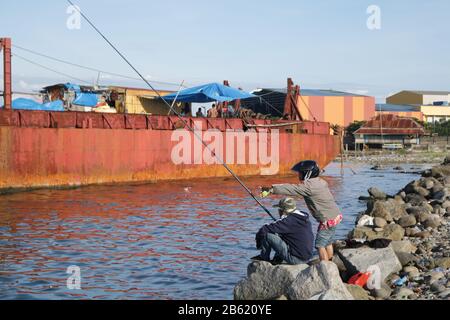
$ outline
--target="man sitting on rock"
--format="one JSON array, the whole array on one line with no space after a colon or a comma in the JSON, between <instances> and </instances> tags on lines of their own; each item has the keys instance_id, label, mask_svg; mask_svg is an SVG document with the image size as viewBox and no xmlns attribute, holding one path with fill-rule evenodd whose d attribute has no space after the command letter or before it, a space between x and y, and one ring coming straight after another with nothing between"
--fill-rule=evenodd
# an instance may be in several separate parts
<instances>
[{"instance_id":1,"label":"man sitting on rock","mask_svg":"<svg viewBox=\"0 0 450 320\"><path fill-rule=\"evenodd\" d=\"M334 198L329 189L327 182L319 177L321 170L315 161L308 160L299 163L291 169L299 174L300 184L296 185L287 184L281 185L275 185L271 187L263 187L261 197L266 197L271 194L291 196L300 196L304 197L306 203L312 215L320 224L316 239L316 249L319 251L320 261L328 261L332 259L334 254L333 245L333 239L335 235L336 227L342 222L343 217L336 203Z\"/></svg>"},{"instance_id":2,"label":"man sitting on rock","mask_svg":"<svg viewBox=\"0 0 450 320\"><path fill-rule=\"evenodd\" d=\"M312 230L312 226L308 214L298 210L294 199L287 198L280 201L279 205L275 206L279 208L280 220L274 223L265 226L260 229L256 236L257 249L261 249L261 255L252 259L271 262L270 257L272 249L275 251L275 256L272 262L278 264L285 262L291 265L304 264L308 262L312 257L314 236Z\"/></svg>"}]
</instances>

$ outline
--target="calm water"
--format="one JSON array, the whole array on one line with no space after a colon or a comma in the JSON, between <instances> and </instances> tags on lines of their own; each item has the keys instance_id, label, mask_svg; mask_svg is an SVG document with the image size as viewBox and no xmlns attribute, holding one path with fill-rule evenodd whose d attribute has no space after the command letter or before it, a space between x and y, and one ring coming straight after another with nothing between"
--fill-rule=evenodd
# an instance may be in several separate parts
<instances>
[{"instance_id":1,"label":"calm water","mask_svg":"<svg viewBox=\"0 0 450 320\"><path fill-rule=\"evenodd\" d=\"M271 221L264 212L256 206L232 179L215 179L204 181L126 186L98 186L72 190L47 190L0 196L0 299L231 299L234 286L245 274L249 258L258 253L254 248L254 235L261 225ZM327 169L325 178L329 181L333 193L346 216L345 224L339 229L339 236L344 237L353 226L356 215L366 207L356 199L372 186L377 186L389 193L394 193L418 176L395 173L391 170L374 172L363 166L353 166L356 175L348 168L341 177L339 165L332 164ZM67 289L67 268L73 265L81 267L82 289L73 291ZM296 181L292 178L252 178L244 180L254 189L273 183ZM276 199L263 200L268 207L274 204Z\"/></svg>"}]
</instances>

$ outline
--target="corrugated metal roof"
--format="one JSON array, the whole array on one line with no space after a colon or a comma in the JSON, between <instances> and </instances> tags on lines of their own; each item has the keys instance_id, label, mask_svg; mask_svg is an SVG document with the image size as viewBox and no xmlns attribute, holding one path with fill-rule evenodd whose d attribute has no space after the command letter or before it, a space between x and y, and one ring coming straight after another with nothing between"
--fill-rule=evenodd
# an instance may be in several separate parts
<instances>
[{"instance_id":1,"label":"corrugated metal roof","mask_svg":"<svg viewBox=\"0 0 450 320\"><path fill-rule=\"evenodd\" d=\"M301 89L300 94L303 96L346 96L365 97L369 97L365 95L360 95L352 93L333 90L315 89ZM262 95L270 94L270 92L274 92L278 93L287 94L287 90L286 88L282 89L268 88L261 88L263 89L258 89L252 92L253 94L261 96Z\"/></svg>"},{"instance_id":2,"label":"corrugated metal roof","mask_svg":"<svg viewBox=\"0 0 450 320\"><path fill-rule=\"evenodd\" d=\"M450 95L450 91L438 91L420 90L406 90L403 92L408 92L421 95Z\"/></svg>"},{"instance_id":3,"label":"corrugated metal roof","mask_svg":"<svg viewBox=\"0 0 450 320\"><path fill-rule=\"evenodd\" d=\"M364 126L357 130L354 134L370 134L379 135L384 134L407 135L417 135L415 134L423 135L425 132L424 128L418 123L414 120L410 118L405 118L396 116L396 115L389 114L387 115L380 115L367 122Z\"/></svg>"},{"instance_id":4,"label":"corrugated metal roof","mask_svg":"<svg viewBox=\"0 0 450 320\"><path fill-rule=\"evenodd\" d=\"M386 104L376 104L376 111L381 112L420 112L420 107L410 105L406 105Z\"/></svg>"}]
</instances>

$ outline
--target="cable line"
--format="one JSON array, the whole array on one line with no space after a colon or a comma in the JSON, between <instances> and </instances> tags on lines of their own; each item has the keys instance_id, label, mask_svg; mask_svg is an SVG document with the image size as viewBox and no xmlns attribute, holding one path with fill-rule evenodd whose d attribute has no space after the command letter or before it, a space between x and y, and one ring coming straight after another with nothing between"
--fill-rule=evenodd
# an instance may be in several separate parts
<instances>
[{"instance_id":1,"label":"cable line","mask_svg":"<svg viewBox=\"0 0 450 320\"><path fill-rule=\"evenodd\" d=\"M198 135L198 134L177 111L173 110L174 114L184 123L185 127L189 129L194 135L205 147L221 164L235 179L245 190L257 203L274 221L277 221L270 211L267 209L253 193L241 180L234 172L224 161L223 159L219 158L206 142L203 141L202 137ZM171 106L152 85L134 66L118 49L91 21L71 0L66 0L69 4L73 6L80 14L91 26L111 47L137 74L155 93L167 106L169 109Z\"/></svg>"}]
</instances>

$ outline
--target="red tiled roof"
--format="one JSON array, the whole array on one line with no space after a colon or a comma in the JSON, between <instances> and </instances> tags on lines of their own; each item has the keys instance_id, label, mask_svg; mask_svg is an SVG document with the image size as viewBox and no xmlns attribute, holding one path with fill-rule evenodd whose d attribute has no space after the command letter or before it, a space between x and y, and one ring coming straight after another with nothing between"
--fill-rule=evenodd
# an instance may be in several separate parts
<instances>
[{"instance_id":1,"label":"red tiled roof","mask_svg":"<svg viewBox=\"0 0 450 320\"><path fill-rule=\"evenodd\" d=\"M366 124L356 131L355 134L370 134L379 135L383 134L402 135L423 135L425 131L423 127L413 119L409 118L400 117L392 114L387 114L385 115L379 115L366 123Z\"/></svg>"}]
</instances>

